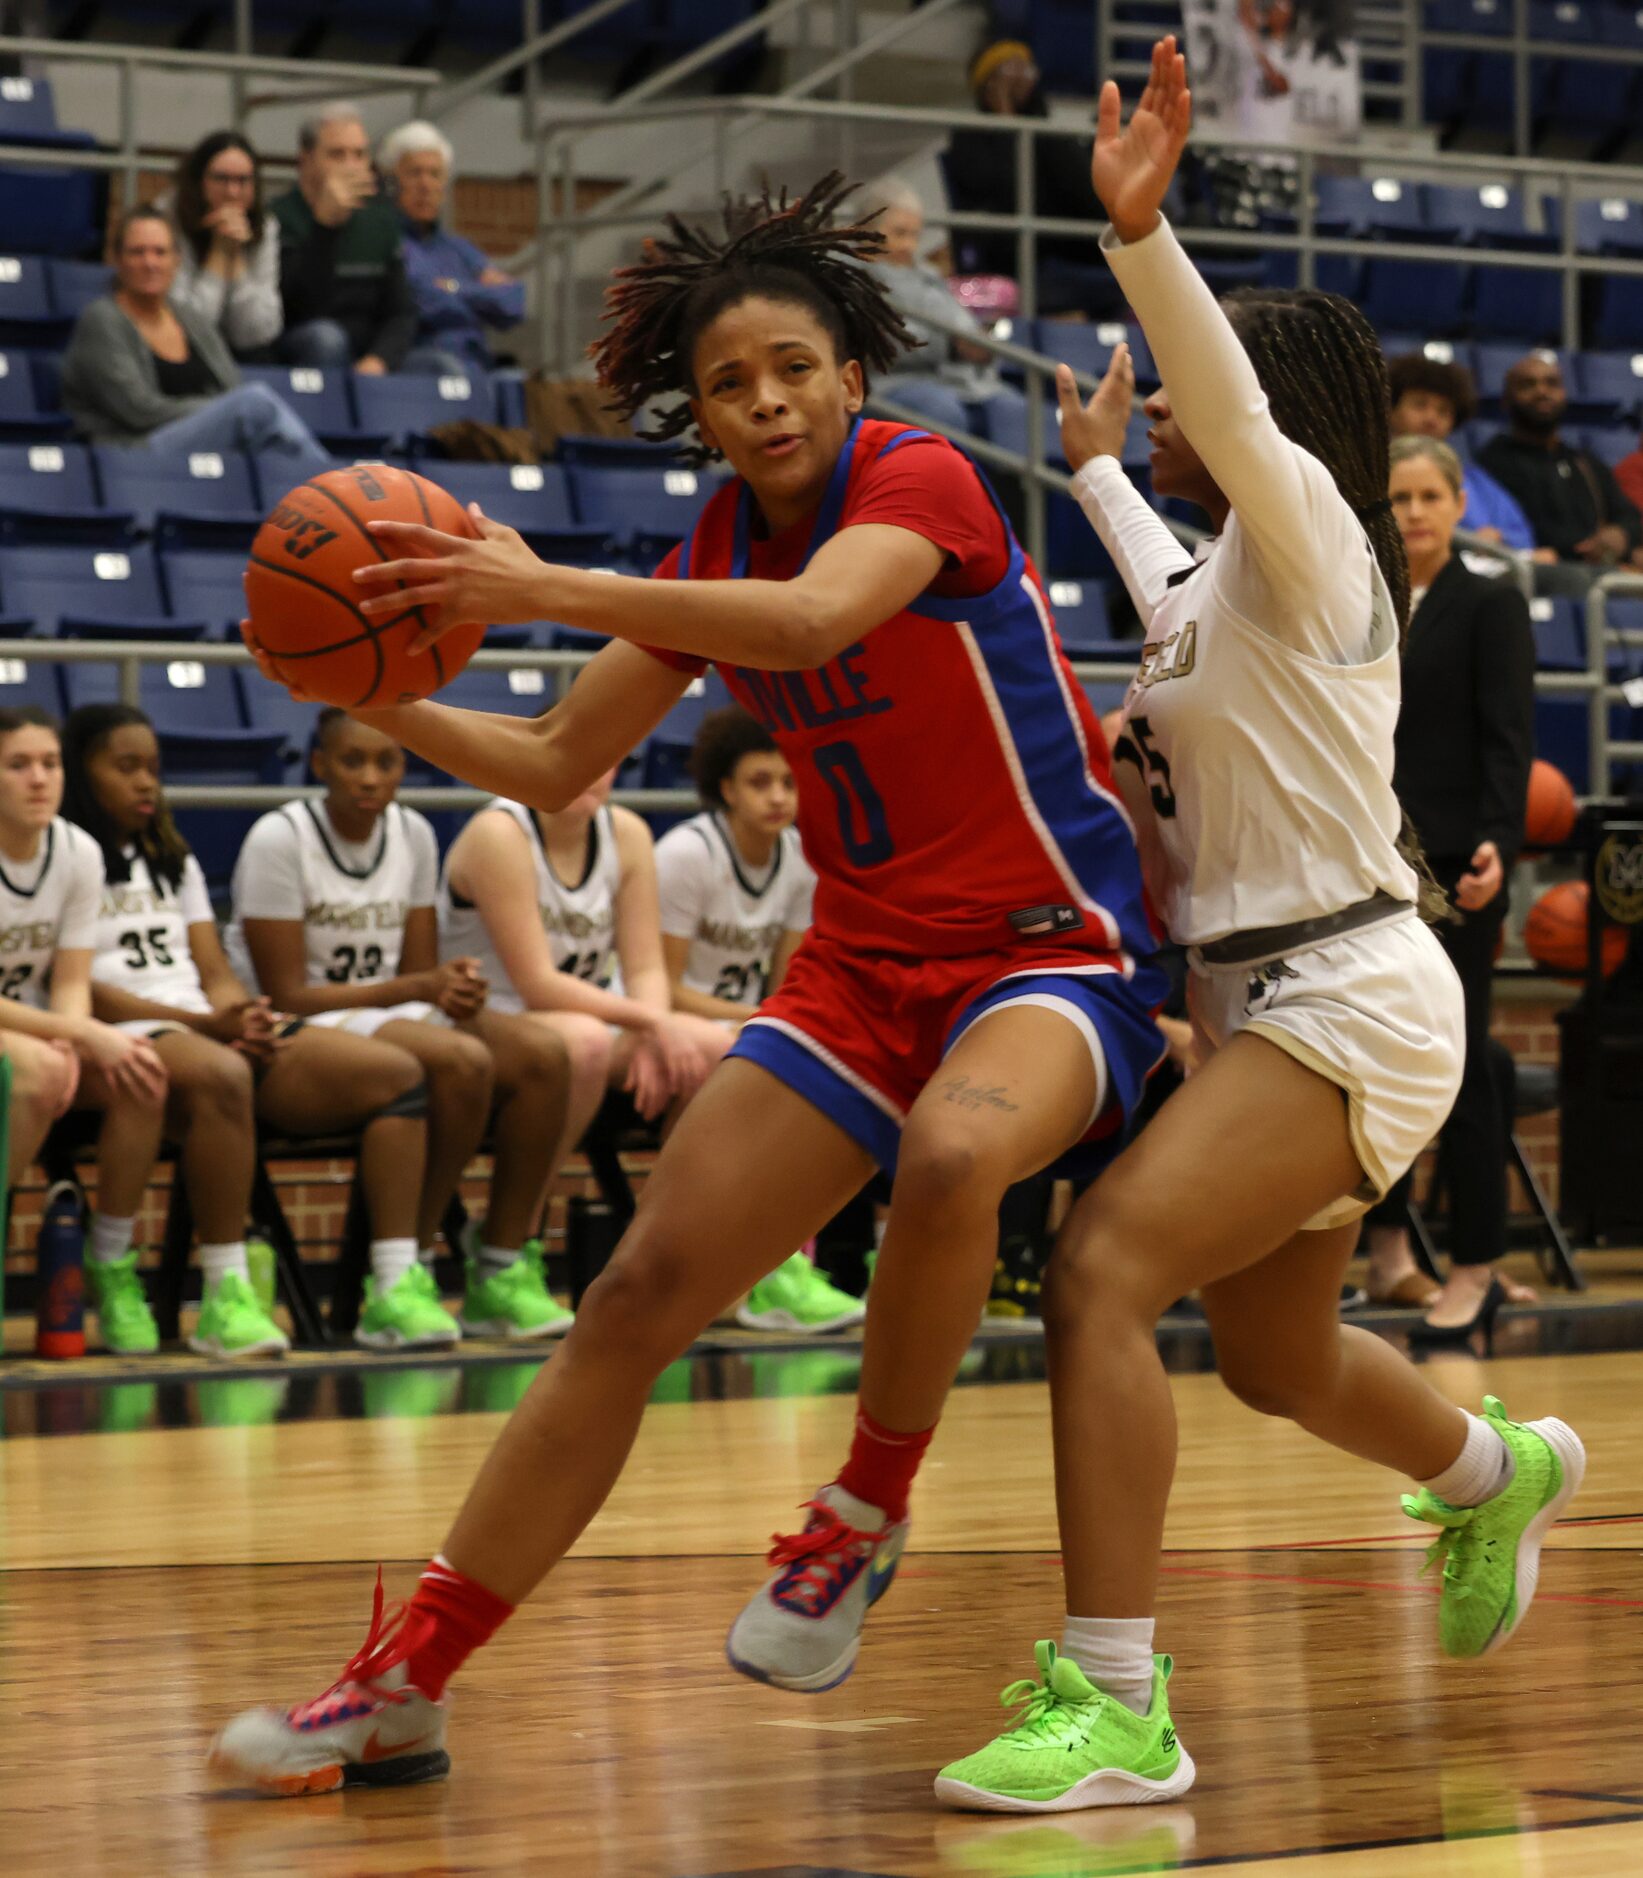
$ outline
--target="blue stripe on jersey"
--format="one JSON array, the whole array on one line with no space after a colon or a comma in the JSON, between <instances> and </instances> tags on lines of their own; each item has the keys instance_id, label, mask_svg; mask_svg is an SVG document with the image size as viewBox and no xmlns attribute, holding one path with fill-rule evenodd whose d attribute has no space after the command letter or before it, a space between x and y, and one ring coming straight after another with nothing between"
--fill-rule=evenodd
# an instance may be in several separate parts
<instances>
[{"instance_id":1,"label":"blue stripe on jersey","mask_svg":"<svg viewBox=\"0 0 1643 1878\"><path fill-rule=\"evenodd\" d=\"M901 1137L898 1123L819 1054L820 1046L801 1041L787 1030L755 1018L744 1026L727 1056L754 1062L804 1098L869 1153L887 1174L894 1174Z\"/></svg>"}]
</instances>

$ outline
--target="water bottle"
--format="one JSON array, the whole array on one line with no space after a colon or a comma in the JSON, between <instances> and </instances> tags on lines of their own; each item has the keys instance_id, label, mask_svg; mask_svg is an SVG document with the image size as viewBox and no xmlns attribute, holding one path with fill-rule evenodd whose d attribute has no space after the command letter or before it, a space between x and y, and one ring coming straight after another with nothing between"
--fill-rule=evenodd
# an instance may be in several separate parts
<instances>
[{"instance_id":1,"label":"water bottle","mask_svg":"<svg viewBox=\"0 0 1643 1878\"><path fill-rule=\"evenodd\" d=\"M36 1354L43 1358L66 1359L85 1354L82 1197L75 1183L61 1180L48 1190L36 1244Z\"/></svg>"}]
</instances>

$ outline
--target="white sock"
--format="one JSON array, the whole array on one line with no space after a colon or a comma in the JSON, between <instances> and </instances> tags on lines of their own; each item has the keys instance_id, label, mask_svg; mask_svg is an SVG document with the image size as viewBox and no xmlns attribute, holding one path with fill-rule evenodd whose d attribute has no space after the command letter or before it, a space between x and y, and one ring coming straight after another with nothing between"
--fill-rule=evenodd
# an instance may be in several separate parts
<instances>
[{"instance_id":1,"label":"white sock","mask_svg":"<svg viewBox=\"0 0 1643 1878\"><path fill-rule=\"evenodd\" d=\"M477 1257L482 1279L498 1274L517 1263L521 1255L520 1248L506 1249L482 1243L478 1251Z\"/></svg>"},{"instance_id":2,"label":"white sock","mask_svg":"<svg viewBox=\"0 0 1643 1878\"><path fill-rule=\"evenodd\" d=\"M90 1239L90 1252L93 1259L100 1263L113 1263L123 1258L130 1249L134 1225L134 1216L112 1217L96 1212L92 1216Z\"/></svg>"},{"instance_id":3,"label":"white sock","mask_svg":"<svg viewBox=\"0 0 1643 1878\"><path fill-rule=\"evenodd\" d=\"M388 1291L405 1276L416 1262L418 1250L415 1237L378 1239L371 1242L369 1252L371 1267L379 1291Z\"/></svg>"},{"instance_id":4,"label":"white sock","mask_svg":"<svg viewBox=\"0 0 1643 1878\"><path fill-rule=\"evenodd\" d=\"M207 1290L213 1289L226 1274L233 1273L249 1283L250 1278L245 1241L213 1244L201 1244L198 1249L200 1265Z\"/></svg>"},{"instance_id":5,"label":"white sock","mask_svg":"<svg viewBox=\"0 0 1643 1878\"><path fill-rule=\"evenodd\" d=\"M1155 1620L1082 1618L1067 1615L1059 1653L1071 1659L1102 1692L1118 1700L1141 1717L1150 1713L1154 1675L1153 1641Z\"/></svg>"},{"instance_id":6,"label":"white sock","mask_svg":"<svg viewBox=\"0 0 1643 1878\"><path fill-rule=\"evenodd\" d=\"M435 1265L438 1255L438 1249L435 1244L418 1247L417 1256L418 1262L432 1271Z\"/></svg>"},{"instance_id":7,"label":"white sock","mask_svg":"<svg viewBox=\"0 0 1643 1878\"><path fill-rule=\"evenodd\" d=\"M1454 1463L1433 1478L1419 1483L1438 1498L1455 1507L1476 1507L1501 1492L1514 1476L1515 1464L1511 1452L1497 1430L1484 1420L1467 1413L1467 1438Z\"/></svg>"}]
</instances>

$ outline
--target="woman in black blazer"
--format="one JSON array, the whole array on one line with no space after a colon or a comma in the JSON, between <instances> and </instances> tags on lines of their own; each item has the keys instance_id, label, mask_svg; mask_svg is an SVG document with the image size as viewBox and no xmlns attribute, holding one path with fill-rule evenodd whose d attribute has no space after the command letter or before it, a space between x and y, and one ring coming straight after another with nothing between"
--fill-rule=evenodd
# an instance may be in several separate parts
<instances>
[{"instance_id":1,"label":"woman in black blazer","mask_svg":"<svg viewBox=\"0 0 1643 1878\"><path fill-rule=\"evenodd\" d=\"M1416 1270L1407 1237L1409 1174L1368 1215L1371 1294L1380 1299L1428 1306L1415 1341L1459 1342L1514 1292L1491 1269L1505 1249L1507 1128L1488 1054L1493 956L1507 908L1507 882L1522 842L1533 737L1534 646L1526 601L1511 582L1475 575L1453 550L1453 536L1465 509L1462 464L1447 444L1410 435L1392 445L1390 494L1410 564L1413 612L1405 655L1394 781L1398 796L1420 836L1432 869L1460 916L1437 930L1466 994L1467 1059L1462 1084L1441 1140L1452 1210L1452 1264L1448 1281L1436 1291Z\"/></svg>"}]
</instances>

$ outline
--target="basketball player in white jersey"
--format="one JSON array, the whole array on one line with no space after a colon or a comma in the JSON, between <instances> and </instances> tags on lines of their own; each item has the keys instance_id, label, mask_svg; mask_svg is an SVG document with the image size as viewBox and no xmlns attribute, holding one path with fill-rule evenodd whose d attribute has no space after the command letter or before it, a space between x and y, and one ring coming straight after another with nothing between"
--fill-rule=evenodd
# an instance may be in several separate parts
<instances>
[{"instance_id":1,"label":"basketball player in white jersey","mask_svg":"<svg viewBox=\"0 0 1643 1878\"><path fill-rule=\"evenodd\" d=\"M125 1347L124 1293L136 1280L133 1224L161 1138L167 1074L150 1045L92 1017L91 970L103 869L96 843L60 816L64 784L60 737L50 718L34 707L0 710L0 1026L29 1074L32 1146L39 1147L38 1112L64 1095L34 1046L67 1044L79 1059L76 1105L102 1109L97 1206L87 1242L86 1280L106 1345L117 1351Z\"/></svg>"},{"instance_id":2,"label":"basketball player in white jersey","mask_svg":"<svg viewBox=\"0 0 1643 1878\"><path fill-rule=\"evenodd\" d=\"M426 1132L422 1071L406 1053L373 1040L310 1030L247 992L225 959L200 867L172 820L160 787L160 745L147 718L131 704L92 704L72 713L63 728L64 813L101 848L104 877L92 967L92 1007L99 1017L149 1044L167 1070L165 1137L176 1143L197 1233L203 1284L200 1312L187 1341L202 1356L240 1357L282 1355L289 1342L252 1287L244 1237L257 1153L257 1119L287 1135L360 1133L359 1174L370 1219L373 1265L387 1269L416 1251L406 1170L421 1166ZM160 1339L139 1278L133 1268L107 1277L105 1293L118 1286L121 1347L133 1352L156 1349ZM98 1162L101 1180L115 1172L106 1143Z\"/></svg>"},{"instance_id":3,"label":"basketball player in white jersey","mask_svg":"<svg viewBox=\"0 0 1643 1878\"><path fill-rule=\"evenodd\" d=\"M1422 1483L1404 1509L1438 1529L1440 1643L1449 1656L1477 1657L1511 1636L1534 1594L1541 1540L1580 1483L1584 1450L1561 1421L1515 1425L1492 1397L1475 1418L1447 1401L1386 1341L1338 1322L1338 1288L1363 1213L1439 1130L1458 1089L1464 1045L1459 981L1416 910L1422 884L1401 847L1391 777L1409 577L1389 505L1385 370L1373 332L1350 302L1317 292L1259 293L1218 306L1159 213L1191 121L1184 65L1170 37L1155 47L1149 85L1126 131L1113 83L1101 95L1092 177L1112 223L1101 243L1149 343L1165 388L1151 399L1154 487L1205 509L1220 538L1196 565L1119 468L1133 376L1122 355L1087 408L1061 371L1062 434L1080 504L1110 550L1147 629L1116 752L1155 903L1189 958L1191 1010L1212 1054L1077 1206L1052 1263L1047 1325L1068 1617L1061 1645L1037 1645L1041 1676L1019 1726L941 1774L937 1795L952 1805L1030 1812L1174 1798L1195 1774L1169 1720L1169 1657L1154 1659L1152 1611L1175 1446L1173 1404L1154 1338L1157 1317L1173 1298L1199 1290L1226 1386L1251 1405Z\"/></svg>"},{"instance_id":4,"label":"basketball player in white jersey","mask_svg":"<svg viewBox=\"0 0 1643 1878\"><path fill-rule=\"evenodd\" d=\"M569 1051L571 1083L566 1122L551 1164L555 1170L581 1138L610 1088L626 1089L642 1117L654 1119L681 1107L733 1040L723 1026L673 1010L659 924L655 851L649 829L637 814L607 802L613 773L555 815L496 797L469 820L446 855L440 890L441 956L473 955L490 985L492 1002L502 1010L523 1011L562 1039Z\"/></svg>"},{"instance_id":5,"label":"basketball player in white jersey","mask_svg":"<svg viewBox=\"0 0 1643 1878\"><path fill-rule=\"evenodd\" d=\"M732 705L705 717L694 740L690 770L704 811L670 830L655 846L662 940L674 1008L738 1029L781 980L810 923L815 877L804 858L796 830L797 790L790 766L769 733L746 711ZM866 1316L863 1301L831 1283L801 1249L761 1280L735 1306L736 1321L745 1328L783 1332L828 1332L853 1326Z\"/></svg>"},{"instance_id":6,"label":"basketball player in white jersey","mask_svg":"<svg viewBox=\"0 0 1643 1878\"><path fill-rule=\"evenodd\" d=\"M278 1006L305 1016L316 1027L379 1039L411 1054L423 1068L428 1086L428 1158L419 1196L417 1234L425 1270L457 1186L494 1119L494 1165L485 1221L471 1220L464 1235L467 1284L459 1322L471 1334L526 1340L563 1333L572 1315L547 1292L540 1264L522 1250L543 1185L546 1151L562 1132L569 1071L559 1038L487 1006L487 978L471 956L439 960L436 913L437 843L428 819L394 800L406 770L403 750L389 738L330 707L318 719L311 761L325 796L291 803L261 818L249 832L234 872L231 953Z\"/></svg>"}]
</instances>

